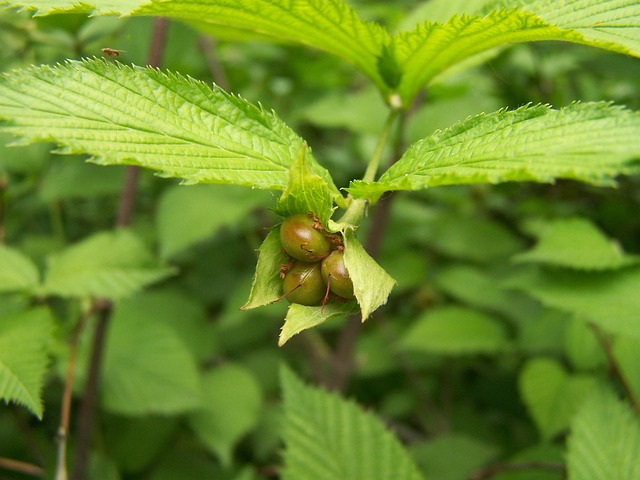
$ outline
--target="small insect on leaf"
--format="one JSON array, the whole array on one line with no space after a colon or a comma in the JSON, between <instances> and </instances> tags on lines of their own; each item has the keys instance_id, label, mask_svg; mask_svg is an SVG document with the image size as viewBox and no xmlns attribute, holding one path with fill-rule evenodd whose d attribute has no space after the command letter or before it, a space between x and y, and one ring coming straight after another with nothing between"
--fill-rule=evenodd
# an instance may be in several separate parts
<instances>
[{"instance_id":1,"label":"small insect on leaf","mask_svg":"<svg viewBox=\"0 0 640 480\"><path fill-rule=\"evenodd\" d=\"M105 47L101 49L102 53L110 57L114 58L119 56L120 54L126 52L123 50L119 50Z\"/></svg>"}]
</instances>

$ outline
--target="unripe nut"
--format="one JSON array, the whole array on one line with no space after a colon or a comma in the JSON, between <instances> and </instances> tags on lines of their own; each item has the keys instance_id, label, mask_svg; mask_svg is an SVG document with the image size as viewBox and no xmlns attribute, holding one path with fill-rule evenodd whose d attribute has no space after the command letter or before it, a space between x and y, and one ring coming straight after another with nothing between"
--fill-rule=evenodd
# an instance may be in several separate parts
<instances>
[{"instance_id":1,"label":"unripe nut","mask_svg":"<svg viewBox=\"0 0 640 480\"><path fill-rule=\"evenodd\" d=\"M323 280L320 263L316 263L296 262L291 269L287 271L283 280L283 293L289 302L308 306L319 305L326 293L326 285Z\"/></svg>"},{"instance_id":2,"label":"unripe nut","mask_svg":"<svg viewBox=\"0 0 640 480\"><path fill-rule=\"evenodd\" d=\"M321 271L325 283L329 285L330 291L339 296L346 299L354 299L353 284L344 263L344 252L340 250L334 250L331 254L322 261Z\"/></svg>"},{"instance_id":3,"label":"unripe nut","mask_svg":"<svg viewBox=\"0 0 640 480\"><path fill-rule=\"evenodd\" d=\"M312 217L306 214L296 214L285 219L280 228L280 237L281 245L285 252L292 257L297 260L305 262L319 262L329 254L331 250L331 243L322 231L318 229L318 224Z\"/></svg>"}]
</instances>

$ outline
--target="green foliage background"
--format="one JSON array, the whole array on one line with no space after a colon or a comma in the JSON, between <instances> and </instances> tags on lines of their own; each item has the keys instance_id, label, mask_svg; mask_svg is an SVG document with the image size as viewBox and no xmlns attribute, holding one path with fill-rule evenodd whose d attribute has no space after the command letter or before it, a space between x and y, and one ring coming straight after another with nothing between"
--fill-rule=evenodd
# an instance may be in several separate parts
<instances>
[{"instance_id":1,"label":"green foliage background","mask_svg":"<svg viewBox=\"0 0 640 480\"><path fill-rule=\"evenodd\" d=\"M562 179L553 185L526 183L447 185L459 170L433 185L446 185L383 197L390 211L376 260L398 282L388 300L359 331L351 359L339 356L345 327L344 310L328 311L316 329L291 337L309 325L288 324L282 334L291 341L278 348L285 304L244 311L261 243L277 220L277 193L225 185L182 185L142 169L133 224L125 231L112 231L126 167L89 165L81 155L55 156L47 145L4 147L12 139L4 133L0 148L0 374L0 456L38 465L49 479L56 468L55 445L70 339L91 295L117 299L106 344L88 479L336 479L415 478L457 480L472 478L521 479L637 479L640 454L640 353L639 177L620 177L616 186L600 188ZM358 71L346 61L366 64L372 53L343 43L323 52L230 33L218 25L200 25L171 21L162 69L220 86L278 116L292 131L288 152L297 155L302 137L322 167L313 173L373 199L399 185L390 173L377 184L359 182L385 123L385 92L398 64L415 62L415 70L397 85L404 102L414 101L414 86L441 72L422 70L419 49L383 56L387 69ZM612 102L640 110L638 59L600 49L565 43L534 43L489 51L476 65L437 79L417 97L402 124L405 147L469 117L507 107L516 115L542 115L545 106L522 111L523 105L550 104L571 114L580 108L571 102ZM144 66L150 46L152 18L87 17L85 13L34 17L26 12L0 10L0 63L5 71L97 55L104 46L122 49L121 62ZM447 22L456 9L470 8L470 2L405 2L350 2L361 17L383 24L388 31L411 30L416 39L434 32L412 27L425 19ZM598 152L603 163L600 179L579 173L580 151L571 158L578 163L555 175L607 184L621 169L615 149L632 149L612 134ZM83 392L94 318L90 317L81 337L73 409L77 411ZM354 363L339 395L310 385L332 385L349 360ZM361 226L360 241L376 230L375 213L375 205ZM355 30L378 45L387 34L369 24L370 32ZM637 114L624 112L610 123L636 125ZM29 478L0 464L0 478ZM608 39L586 35L578 43L600 46ZM499 180L541 180L525 171ZM545 26L543 38L571 36ZM537 144L533 132L531 146L547 152L554 143ZM264 188L287 183L276 175ZM193 25L216 35L214 44ZM397 166L398 178L416 173ZM471 145L485 134L481 123ZM609 106L593 108L595 118ZM473 28L459 20L454 28Z\"/></svg>"}]
</instances>

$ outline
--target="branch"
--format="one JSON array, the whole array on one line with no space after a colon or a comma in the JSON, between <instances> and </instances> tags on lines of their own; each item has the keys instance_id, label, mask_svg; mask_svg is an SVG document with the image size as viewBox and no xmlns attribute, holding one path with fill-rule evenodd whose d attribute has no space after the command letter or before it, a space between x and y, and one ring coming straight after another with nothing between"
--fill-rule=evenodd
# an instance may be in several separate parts
<instances>
[{"instance_id":1,"label":"branch","mask_svg":"<svg viewBox=\"0 0 640 480\"><path fill-rule=\"evenodd\" d=\"M477 471L470 475L469 480L486 480L502 472L513 472L531 470L540 470L564 472L565 468L564 464L557 462L531 461L532 462L513 463L509 463L493 465Z\"/></svg>"}]
</instances>

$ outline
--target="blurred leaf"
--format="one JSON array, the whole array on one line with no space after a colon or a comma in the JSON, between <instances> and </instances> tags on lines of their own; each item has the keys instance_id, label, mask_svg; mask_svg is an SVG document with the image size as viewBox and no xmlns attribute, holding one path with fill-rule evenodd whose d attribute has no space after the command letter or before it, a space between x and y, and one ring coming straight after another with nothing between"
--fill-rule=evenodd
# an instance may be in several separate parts
<instances>
[{"instance_id":1,"label":"blurred leaf","mask_svg":"<svg viewBox=\"0 0 640 480\"><path fill-rule=\"evenodd\" d=\"M595 272L580 272L552 269L538 269L524 272L517 277L509 280L505 285L522 290L546 305L567 312L571 312L579 317L594 322L607 332L624 334L636 337L640 337L640 319L638 315L640 308L640 297L637 293L640 289L640 267L629 267L619 271Z\"/></svg>"},{"instance_id":2,"label":"blurred leaf","mask_svg":"<svg viewBox=\"0 0 640 480\"><path fill-rule=\"evenodd\" d=\"M472 477L473 472L497 456L499 452L498 448L483 440L476 439L465 434L453 433L447 433L426 442L418 444L412 447L412 454L427 479L448 480L466 480Z\"/></svg>"},{"instance_id":3,"label":"blurred leaf","mask_svg":"<svg viewBox=\"0 0 640 480\"><path fill-rule=\"evenodd\" d=\"M395 479L418 480L422 478L410 457L398 441L385 427L379 419L350 401L345 400L333 393L306 386L288 369L281 369L285 419L283 435L286 447L284 454L285 468L282 475L283 480L333 480L338 479L361 480Z\"/></svg>"},{"instance_id":4,"label":"blurred leaf","mask_svg":"<svg viewBox=\"0 0 640 480\"><path fill-rule=\"evenodd\" d=\"M402 347L410 351L452 355L496 353L505 349L509 342L504 328L495 318L472 309L456 306L446 306L429 310L415 321L402 337L401 342Z\"/></svg>"},{"instance_id":5,"label":"blurred leaf","mask_svg":"<svg viewBox=\"0 0 640 480\"><path fill-rule=\"evenodd\" d=\"M607 362L606 357L598 340L593 331L583 319L573 318L567 322L567 327L565 330L564 340L565 352L573 367L579 370L593 370L597 368L606 366Z\"/></svg>"},{"instance_id":6,"label":"blurred leaf","mask_svg":"<svg viewBox=\"0 0 640 480\"><path fill-rule=\"evenodd\" d=\"M513 110L502 110L469 118L412 145L396 163L384 173L377 182L367 183L360 181L352 182L349 191L355 196L376 199L387 190L415 190L442 185L520 181L552 182L558 178L574 179L598 185L613 185L615 175L640 172L636 157L640 156L640 114L604 103L577 103L558 110L542 105L529 105Z\"/></svg>"},{"instance_id":7,"label":"blurred leaf","mask_svg":"<svg viewBox=\"0 0 640 480\"><path fill-rule=\"evenodd\" d=\"M166 189L160 199L156 216L156 221L160 246L160 254L162 258L170 258L197 243L213 235L222 228L235 226L254 209L267 203L269 197L262 192L231 186L194 185L189 187L179 186Z\"/></svg>"},{"instance_id":8,"label":"blurred leaf","mask_svg":"<svg viewBox=\"0 0 640 480\"><path fill-rule=\"evenodd\" d=\"M134 298L129 301L124 301L116 306L111 322L106 342L101 388L103 406L107 411L127 415L170 414L184 413L201 405L201 395L198 372L195 359L187 347L170 327L157 321L152 311L143 314L137 309Z\"/></svg>"},{"instance_id":9,"label":"blurred leaf","mask_svg":"<svg viewBox=\"0 0 640 480\"><path fill-rule=\"evenodd\" d=\"M640 422L629 406L618 399L610 392L604 389L598 389L584 402L572 423L572 431L568 441L567 463L570 480L637 480L640 476Z\"/></svg>"},{"instance_id":10,"label":"blurred leaf","mask_svg":"<svg viewBox=\"0 0 640 480\"><path fill-rule=\"evenodd\" d=\"M353 302L343 303L332 302L322 306L306 306L298 304L290 304L279 338L278 345L283 346L290 338L304 330L314 327L321 324L334 317L354 314L357 310Z\"/></svg>"},{"instance_id":11,"label":"blurred leaf","mask_svg":"<svg viewBox=\"0 0 640 480\"><path fill-rule=\"evenodd\" d=\"M0 318L0 399L7 403L14 402L22 405L32 412L38 419L42 419L44 408L41 397L41 393L47 368L49 347L53 339L53 321L47 309L39 308L22 313Z\"/></svg>"},{"instance_id":12,"label":"blurred leaf","mask_svg":"<svg viewBox=\"0 0 640 480\"><path fill-rule=\"evenodd\" d=\"M19 250L0 244L0 292L6 291L31 290L38 286L40 280L40 276L37 268L29 258L22 254Z\"/></svg>"},{"instance_id":13,"label":"blurred leaf","mask_svg":"<svg viewBox=\"0 0 640 480\"><path fill-rule=\"evenodd\" d=\"M42 290L43 294L70 297L94 296L115 299L130 295L147 285L165 278L174 272L171 268L157 265L144 245L132 232L125 230L119 230L112 232L97 233L49 258L47 272Z\"/></svg>"},{"instance_id":14,"label":"blurred leaf","mask_svg":"<svg viewBox=\"0 0 640 480\"><path fill-rule=\"evenodd\" d=\"M288 262L287 256L282 250L280 242L279 229L273 229L268 234L259 249L259 253L258 260L249 298L242 309L252 309L272 303L278 300L282 294L282 280L280 277L280 266Z\"/></svg>"},{"instance_id":15,"label":"blurred leaf","mask_svg":"<svg viewBox=\"0 0 640 480\"><path fill-rule=\"evenodd\" d=\"M28 10L35 10L37 15L44 15L60 13L80 13L107 14L111 13L126 14L131 12L138 6L147 2L149 0L95 0L78 2L77 0L32 0L28 1L20 0L0 0L0 6L21 7Z\"/></svg>"},{"instance_id":16,"label":"blurred leaf","mask_svg":"<svg viewBox=\"0 0 640 480\"><path fill-rule=\"evenodd\" d=\"M362 314L362 320L365 321L376 309L385 304L396 282L365 250L356 238L352 230L347 230L344 235L344 262L354 287L354 293Z\"/></svg>"},{"instance_id":17,"label":"blurred leaf","mask_svg":"<svg viewBox=\"0 0 640 480\"><path fill-rule=\"evenodd\" d=\"M62 146L61 153L86 153L94 156L93 161L100 164L133 164L156 170L165 176L182 178L189 183L228 183L267 189L284 189L288 182L289 169L304 141L273 114L242 99L228 94L216 86L210 87L201 82L175 74L166 74L156 69L124 66L101 60L71 61L55 67L44 66L14 71L0 78L0 117L6 120L3 130L17 137L22 145L43 140L54 142ZM335 195L339 195L327 171L314 161L307 150L312 170L327 181Z\"/></svg>"},{"instance_id":18,"label":"blurred leaf","mask_svg":"<svg viewBox=\"0 0 640 480\"><path fill-rule=\"evenodd\" d=\"M563 352L565 332L569 323L571 318L570 314L553 309L543 308L538 314L530 317L521 324L518 330L518 345L523 351L536 354L547 353L561 354Z\"/></svg>"},{"instance_id":19,"label":"blurred leaf","mask_svg":"<svg viewBox=\"0 0 640 480\"><path fill-rule=\"evenodd\" d=\"M524 366L520 374L519 383L521 395L542 437L548 440L568 428L572 418L586 396L593 390L597 383L596 378L586 375L569 375L560 364L551 359L539 357L528 361Z\"/></svg>"},{"instance_id":20,"label":"blurred leaf","mask_svg":"<svg viewBox=\"0 0 640 480\"><path fill-rule=\"evenodd\" d=\"M564 465L565 459L563 446L556 443L542 443L525 449L518 452L514 455L509 457L507 464L511 464L517 467L512 470L506 470L495 475L491 480L566 480ZM545 470L534 467L541 464L545 464L549 466L555 466L555 468L549 468ZM516 466L531 465L532 469L523 469Z\"/></svg>"},{"instance_id":21,"label":"blurred leaf","mask_svg":"<svg viewBox=\"0 0 640 480\"><path fill-rule=\"evenodd\" d=\"M202 440L217 455L224 466L230 466L232 461L232 451L237 442L257 424L262 403L261 392L257 380L249 370L239 365L226 364L208 371L203 377L203 406L189 416L188 420L191 427Z\"/></svg>"},{"instance_id":22,"label":"blurred leaf","mask_svg":"<svg viewBox=\"0 0 640 480\"><path fill-rule=\"evenodd\" d=\"M46 202L53 202L66 199L81 198L91 198L109 195L118 195L122 189L124 177L124 167L119 168L105 169L96 165L92 165L82 162L67 160L67 161L54 163L44 177L39 190L40 197Z\"/></svg>"},{"instance_id":23,"label":"blurred leaf","mask_svg":"<svg viewBox=\"0 0 640 480\"><path fill-rule=\"evenodd\" d=\"M625 254L617 243L608 239L597 227L587 219L579 218L573 218L546 222L537 229L538 243L529 251L515 255L513 259L517 262L534 263L540 263L582 270L602 270L617 269L629 265L636 264L640 261L640 257Z\"/></svg>"}]
</instances>

